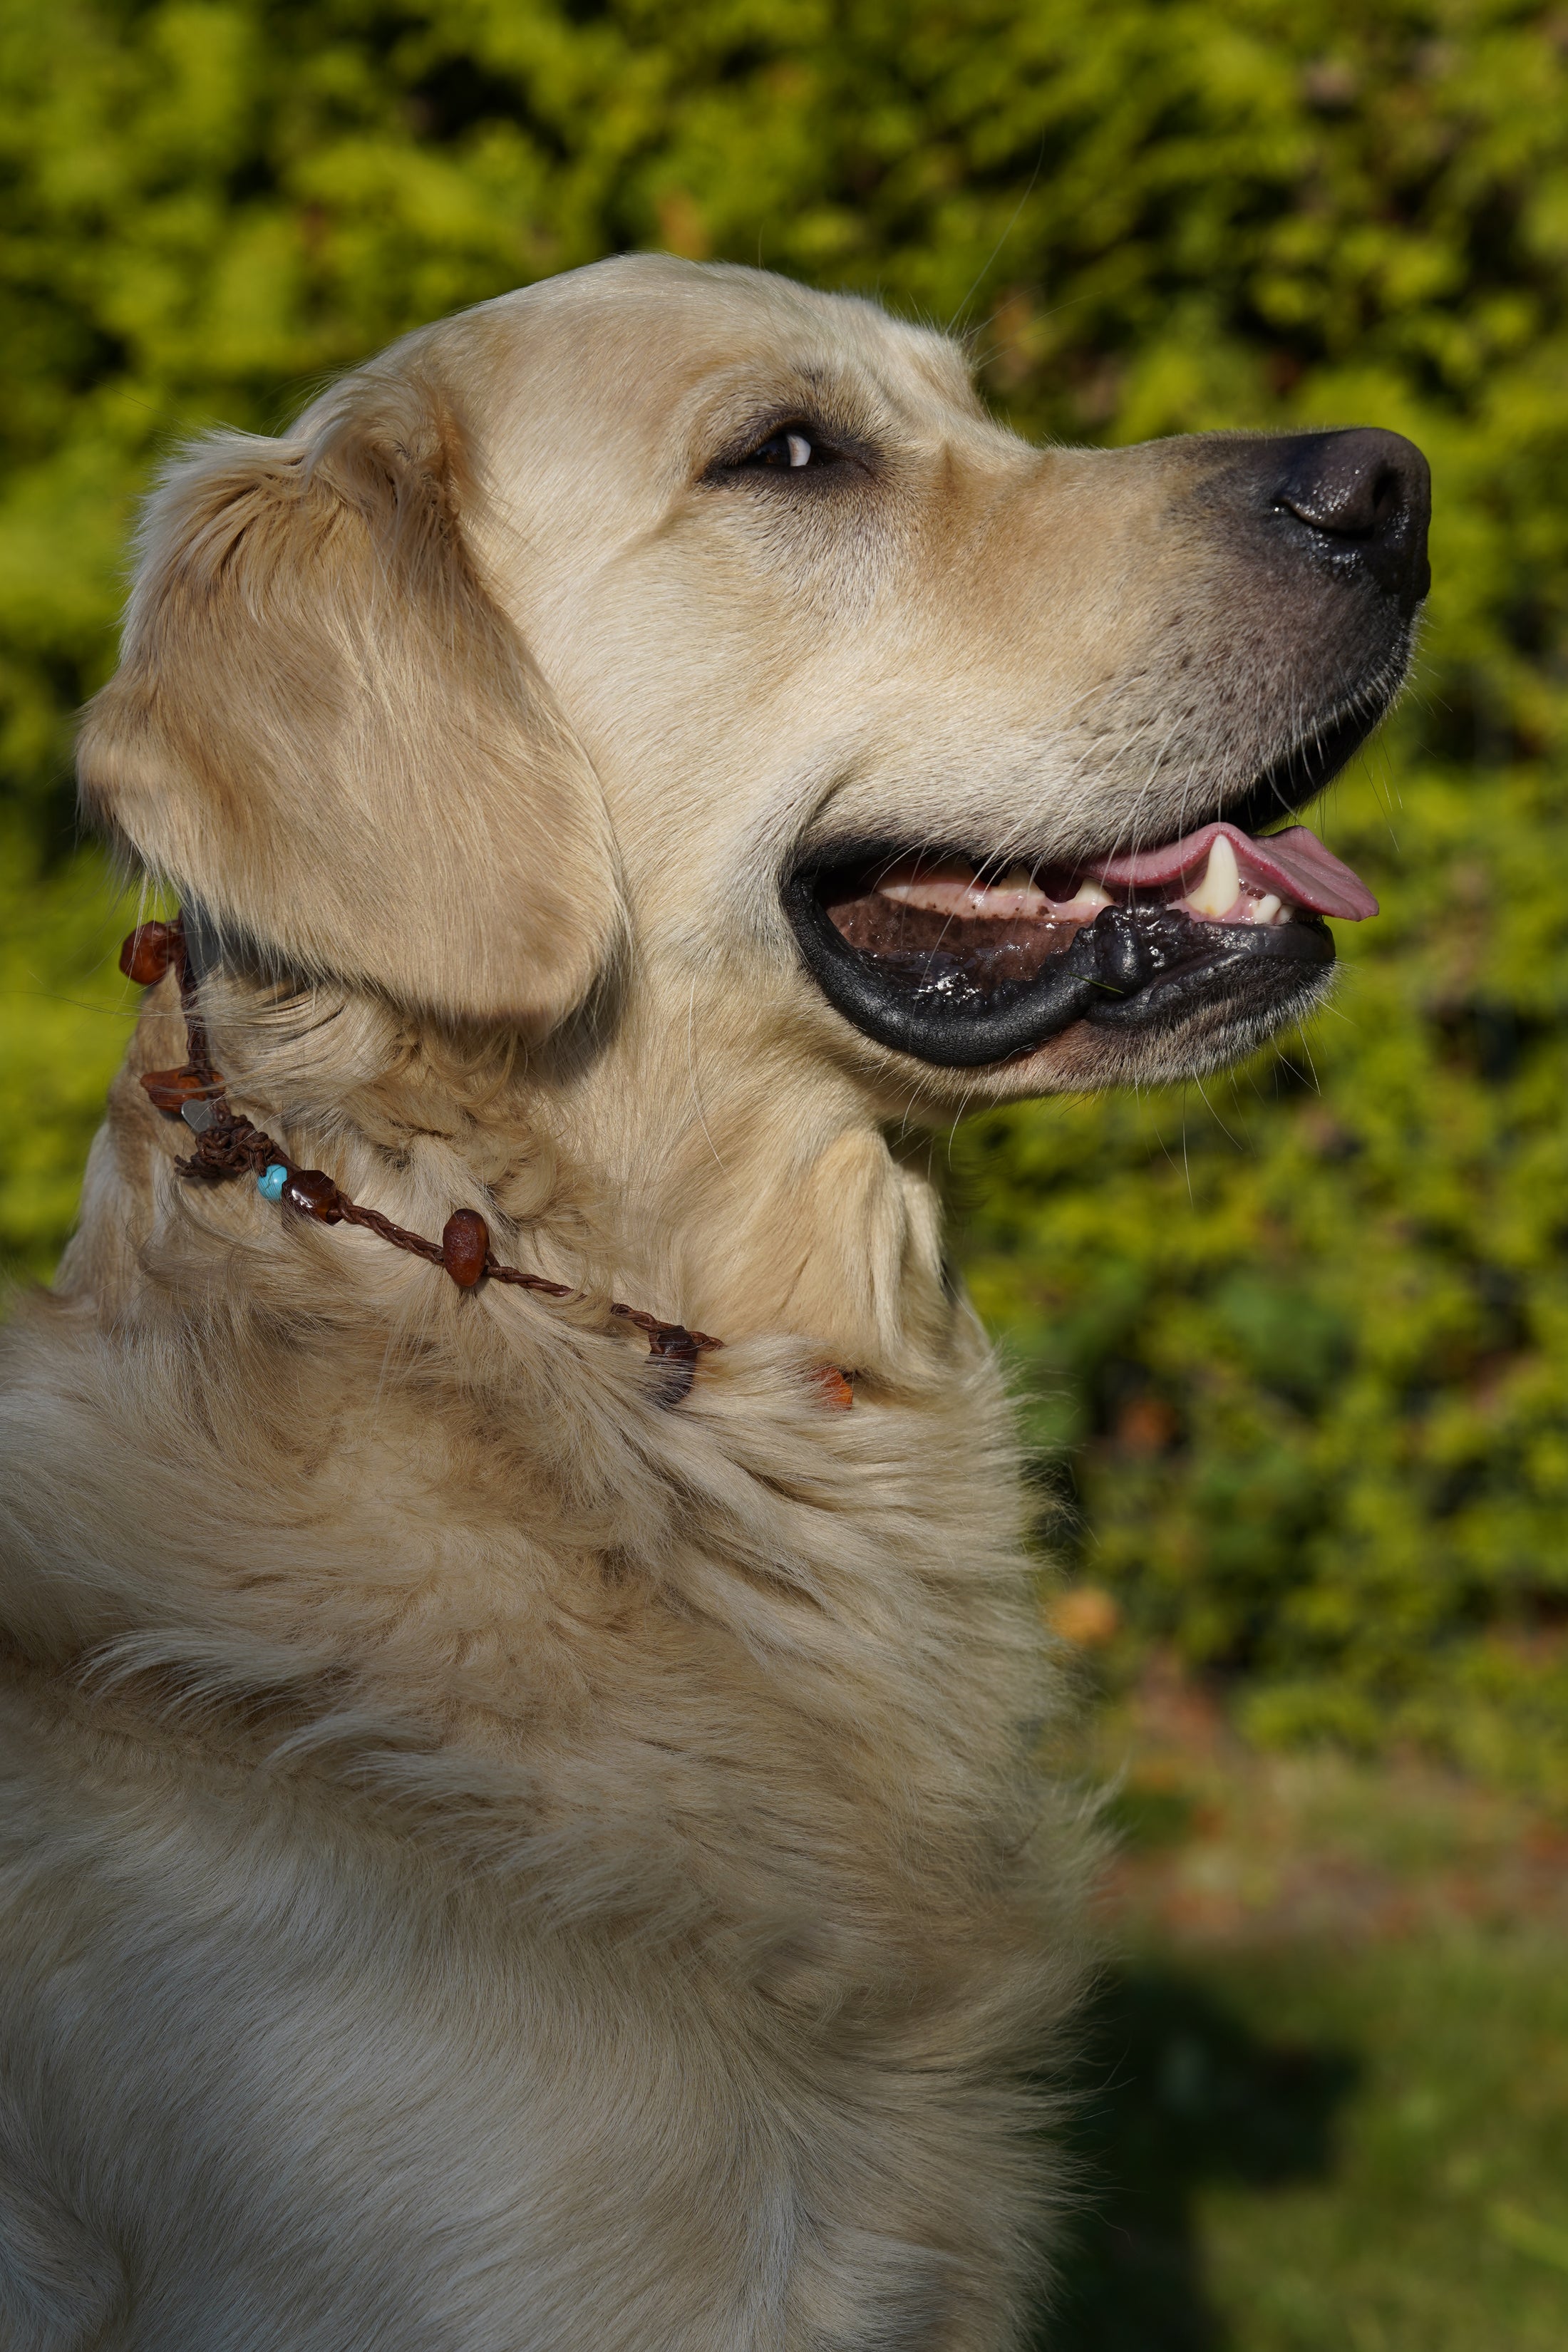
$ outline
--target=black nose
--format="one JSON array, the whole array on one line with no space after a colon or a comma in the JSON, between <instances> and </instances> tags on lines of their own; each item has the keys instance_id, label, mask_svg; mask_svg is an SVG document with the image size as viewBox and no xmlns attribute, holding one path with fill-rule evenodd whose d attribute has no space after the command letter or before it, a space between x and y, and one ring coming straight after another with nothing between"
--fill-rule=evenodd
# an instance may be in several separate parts
<instances>
[{"instance_id":1,"label":"black nose","mask_svg":"<svg viewBox=\"0 0 1568 2352\"><path fill-rule=\"evenodd\" d=\"M1394 432L1374 428L1357 428L1288 438L1273 445L1276 466L1274 507L1310 531L1319 551L1368 573L1408 616L1431 585L1426 542L1430 511L1430 473L1426 458L1414 444Z\"/></svg>"}]
</instances>

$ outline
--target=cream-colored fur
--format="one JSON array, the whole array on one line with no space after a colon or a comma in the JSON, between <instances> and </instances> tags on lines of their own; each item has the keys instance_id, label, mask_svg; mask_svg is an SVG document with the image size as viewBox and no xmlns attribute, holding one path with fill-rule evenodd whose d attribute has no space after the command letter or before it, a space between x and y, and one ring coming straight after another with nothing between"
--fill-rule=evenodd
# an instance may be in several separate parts
<instances>
[{"instance_id":1,"label":"cream-colored fur","mask_svg":"<svg viewBox=\"0 0 1568 2352\"><path fill-rule=\"evenodd\" d=\"M1079 1027L1023 1063L955 1078L871 1046L826 1004L794 952L777 895L791 848L822 826L1084 852L1128 824L1175 826L1195 775L1249 774L1296 724L1289 635L1239 615L1225 535L1185 499L1191 445L1109 455L1030 450L985 418L946 341L754 273L642 259L603 264L426 330L327 394L283 441L217 436L182 458L151 504L121 671L88 716L81 766L89 806L226 941L203 1003L234 1103L364 1202L428 1234L460 1203L482 1210L501 1255L581 1287L577 1304L452 1286L426 1263L175 1171L187 1135L150 1108L136 1074L184 1058L173 982L152 992L97 1145L59 1285L12 1318L0 1406L0 2340L9 2352L989 2352L1016 2339L1053 2173L1026 2084L1070 2006L1078 1837L1029 1762L1057 1690L1037 1645L1009 1418L983 1336L944 1271L933 1192L887 1139L911 1118L1133 1068ZM810 405L868 458L849 488L800 496L713 470L751 433ZM611 1295L723 1336L678 1409ZM827 1410L814 1366L854 1368L854 1411Z\"/></svg>"}]
</instances>

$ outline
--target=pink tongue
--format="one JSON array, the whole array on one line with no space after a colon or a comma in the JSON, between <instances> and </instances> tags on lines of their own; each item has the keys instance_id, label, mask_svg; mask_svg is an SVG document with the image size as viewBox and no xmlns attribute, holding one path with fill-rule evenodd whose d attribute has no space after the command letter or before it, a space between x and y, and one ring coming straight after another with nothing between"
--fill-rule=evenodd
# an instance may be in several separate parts
<instances>
[{"instance_id":1,"label":"pink tongue","mask_svg":"<svg viewBox=\"0 0 1568 2352\"><path fill-rule=\"evenodd\" d=\"M1201 872L1215 837L1224 835L1233 846L1243 884L1252 883L1317 913L1359 921L1378 914L1378 902L1358 876L1324 846L1310 828L1299 825L1258 841L1223 819L1204 826L1184 838L1157 849L1114 857L1087 866L1082 871L1108 887L1125 888L1156 887Z\"/></svg>"}]
</instances>

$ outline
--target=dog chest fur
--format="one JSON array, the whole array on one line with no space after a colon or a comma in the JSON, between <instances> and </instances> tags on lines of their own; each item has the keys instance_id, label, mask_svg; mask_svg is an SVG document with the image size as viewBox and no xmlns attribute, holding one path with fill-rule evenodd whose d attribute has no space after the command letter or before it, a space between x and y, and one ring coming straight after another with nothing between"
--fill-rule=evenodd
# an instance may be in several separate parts
<instances>
[{"instance_id":1,"label":"dog chest fur","mask_svg":"<svg viewBox=\"0 0 1568 2352\"><path fill-rule=\"evenodd\" d=\"M107 2340L129 2345L887 2345L992 2341L1040 2179L1026 2180L1016 2054L1065 1981L1039 1960L1061 1931L1039 1908L1040 1796L1027 1780L1024 1717L1039 1704L1009 1448L991 1371L976 1351L939 1397L825 1416L789 1347L739 1346L678 1418L649 1402L636 1356L596 1332L556 1335L547 1375L520 1398L486 1354L480 1319L454 1299L450 1330L395 1370L358 1328L303 1345L229 1286L197 1353L149 1316L110 1335L68 1299L38 1307L12 1335L10 1612L28 1633L5 1707L6 2074L60 2086L25 2102L64 2232L124 2272L127 2317ZM573 1448L568 1433L613 1410L616 1438Z\"/></svg>"}]
</instances>

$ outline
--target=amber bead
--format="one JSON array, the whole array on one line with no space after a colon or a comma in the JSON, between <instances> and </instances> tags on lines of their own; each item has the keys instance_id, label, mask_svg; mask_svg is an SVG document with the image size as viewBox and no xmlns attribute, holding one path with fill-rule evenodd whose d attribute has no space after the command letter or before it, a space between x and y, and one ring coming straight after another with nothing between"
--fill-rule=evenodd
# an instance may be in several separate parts
<instances>
[{"instance_id":1,"label":"amber bead","mask_svg":"<svg viewBox=\"0 0 1568 2352\"><path fill-rule=\"evenodd\" d=\"M187 1066L182 1068L148 1072L142 1075L141 1083L155 1108L168 1115L178 1117L187 1102L203 1097L210 1097L221 1091L224 1082L220 1073Z\"/></svg>"},{"instance_id":2,"label":"amber bead","mask_svg":"<svg viewBox=\"0 0 1568 2352\"><path fill-rule=\"evenodd\" d=\"M489 1247L489 1234L485 1220L475 1211L458 1209L447 1220L442 1233L442 1256L444 1266L456 1284L468 1289L477 1284L485 1271Z\"/></svg>"},{"instance_id":3,"label":"amber bead","mask_svg":"<svg viewBox=\"0 0 1568 2352\"><path fill-rule=\"evenodd\" d=\"M291 1172L283 1186L280 1197L289 1207L329 1223L340 1222L342 1214L339 1187L322 1171L303 1170Z\"/></svg>"},{"instance_id":4,"label":"amber bead","mask_svg":"<svg viewBox=\"0 0 1568 2352\"><path fill-rule=\"evenodd\" d=\"M170 925L152 920L136 928L124 940L120 952L120 969L126 977L142 986L154 985L165 976L174 959L174 939Z\"/></svg>"}]
</instances>

